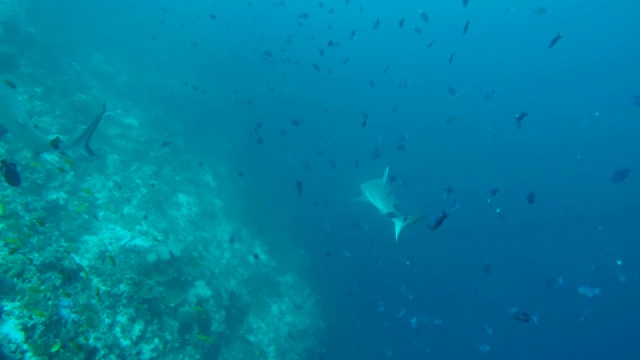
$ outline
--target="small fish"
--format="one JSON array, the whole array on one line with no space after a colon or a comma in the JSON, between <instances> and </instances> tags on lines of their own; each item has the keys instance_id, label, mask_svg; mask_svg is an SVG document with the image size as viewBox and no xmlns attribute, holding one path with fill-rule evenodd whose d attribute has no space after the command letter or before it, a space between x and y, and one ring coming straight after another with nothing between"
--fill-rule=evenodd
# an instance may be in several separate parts
<instances>
[{"instance_id":1,"label":"small fish","mask_svg":"<svg viewBox=\"0 0 640 360\"><path fill-rule=\"evenodd\" d=\"M590 285L586 286L582 286L577 289L578 292L583 295L587 296L587 298L590 298L597 295L600 295L601 289L602 288L596 288Z\"/></svg>"},{"instance_id":2,"label":"small fish","mask_svg":"<svg viewBox=\"0 0 640 360\"><path fill-rule=\"evenodd\" d=\"M108 254L108 259L111 267L115 267L116 263L115 259L114 258L111 254Z\"/></svg>"},{"instance_id":3,"label":"small fish","mask_svg":"<svg viewBox=\"0 0 640 360\"><path fill-rule=\"evenodd\" d=\"M448 186L442 189L443 193L443 197L446 199L448 199L454 191L450 185L448 185Z\"/></svg>"},{"instance_id":4,"label":"small fish","mask_svg":"<svg viewBox=\"0 0 640 360\"><path fill-rule=\"evenodd\" d=\"M61 340L59 340L50 348L50 352L53 353L57 352L62 347L62 343Z\"/></svg>"},{"instance_id":5,"label":"small fish","mask_svg":"<svg viewBox=\"0 0 640 360\"><path fill-rule=\"evenodd\" d=\"M534 204L536 200L536 193L532 191L531 191L527 194L526 199L527 203L531 205L535 205Z\"/></svg>"},{"instance_id":6,"label":"small fish","mask_svg":"<svg viewBox=\"0 0 640 360\"><path fill-rule=\"evenodd\" d=\"M495 187L491 189L489 194L487 202L491 204L493 200L501 191L499 188Z\"/></svg>"},{"instance_id":7,"label":"small fish","mask_svg":"<svg viewBox=\"0 0 640 360\"><path fill-rule=\"evenodd\" d=\"M630 104L634 106L640 106L640 95L635 95L634 97L633 95L630 101Z\"/></svg>"},{"instance_id":8,"label":"small fish","mask_svg":"<svg viewBox=\"0 0 640 360\"><path fill-rule=\"evenodd\" d=\"M549 43L548 48L551 48L555 46L556 44L562 37L560 34L561 33L557 33L555 37L551 39Z\"/></svg>"},{"instance_id":9,"label":"small fish","mask_svg":"<svg viewBox=\"0 0 640 360\"><path fill-rule=\"evenodd\" d=\"M468 0L462 0L462 4L464 8L465 6L465 9L468 5Z\"/></svg>"},{"instance_id":10,"label":"small fish","mask_svg":"<svg viewBox=\"0 0 640 360\"><path fill-rule=\"evenodd\" d=\"M492 273L492 266L485 261L483 261L483 265L481 269L481 270L486 276L490 276Z\"/></svg>"},{"instance_id":11,"label":"small fish","mask_svg":"<svg viewBox=\"0 0 640 360\"><path fill-rule=\"evenodd\" d=\"M452 64L455 56L457 54L454 52L450 54L448 62L450 64Z\"/></svg>"},{"instance_id":12,"label":"small fish","mask_svg":"<svg viewBox=\"0 0 640 360\"><path fill-rule=\"evenodd\" d=\"M413 28L414 32L418 34L422 34L422 32L423 32L421 28L417 26L414 26Z\"/></svg>"},{"instance_id":13,"label":"small fish","mask_svg":"<svg viewBox=\"0 0 640 360\"><path fill-rule=\"evenodd\" d=\"M429 48L431 48L436 42L436 40L432 40L427 46Z\"/></svg>"},{"instance_id":14,"label":"small fish","mask_svg":"<svg viewBox=\"0 0 640 360\"><path fill-rule=\"evenodd\" d=\"M436 219L430 226L428 226L430 230L434 231L441 227L446 219L447 219L449 215L443 210L442 209L441 213Z\"/></svg>"},{"instance_id":15,"label":"small fish","mask_svg":"<svg viewBox=\"0 0 640 360\"><path fill-rule=\"evenodd\" d=\"M215 20L217 19L217 16L215 14L211 13L210 12L209 17L210 19Z\"/></svg>"},{"instance_id":16,"label":"small fish","mask_svg":"<svg viewBox=\"0 0 640 360\"><path fill-rule=\"evenodd\" d=\"M4 83L10 87L10 88L15 89L17 88L16 84L9 80L6 80L5 78Z\"/></svg>"},{"instance_id":17,"label":"small fish","mask_svg":"<svg viewBox=\"0 0 640 360\"><path fill-rule=\"evenodd\" d=\"M1 160L0 171L1 171L5 181L9 186L19 187L21 183L21 177L19 172L15 163L10 163L4 159Z\"/></svg>"},{"instance_id":18,"label":"small fish","mask_svg":"<svg viewBox=\"0 0 640 360\"><path fill-rule=\"evenodd\" d=\"M202 334L198 334L196 337L199 341L207 342L211 342L214 340L210 337Z\"/></svg>"},{"instance_id":19,"label":"small fish","mask_svg":"<svg viewBox=\"0 0 640 360\"><path fill-rule=\"evenodd\" d=\"M518 321L525 323L529 323L531 322L535 324L538 324L538 320L537 316L531 315L530 313L523 311L518 308L510 308L509 312L512 318Z\"/></svg>"},{"instance_id":20,"label":"small fish","mask_svg":"<svg viewBox=\"0 0 640 360\"><path fill-rule=\"evenodd\" d=\"M452 86L448 86L447 88L447 92L452 96L457 96L457 92L456 88Z\"/></svg>"},{"instance_id":21,"label":"small fish","mask_svg":"<svg viewBox=\"0 0 640 360\"><path fill-rule=\"evenodd\" d=\"M297 195L300 196L302 195L303 188L303 184L301 180L297 180L295 184L296 186L297 191Z\"/></svg>"},{"instance_id":22,"label":"small fish","mask_svg":"<svg viewBox=\"0 0 640 360\"><path fill-rule=\"evenodd\" d=\"M191 309L195 312L198 313L205 313L207 312L205 308L202 307L197 305L193 305Z\"/></svg>"},{"instance_id":23,"label":"small fish","mask_svg":"<svg viewBox=\"0 0 640 360\"><path fill-rule=\"evenodd\" d=\"M522 127L522 121L529 115L528 113L523 111L523 112L518 113L515 117L516 121L516 125L518 129L521 129Z\"/></svg>"},{"instance_id":24,"label":"small fish","mask_svg":"<svg viewBox=\"0 0 640 360\"><path fill-rule=\"evenodd\" d=\"M564 281L562 277L558 277L554 276L555 277L551 277L547 282L547 288L556 288L564 284Z\"/></svg>"},{"instance_id":25,"label":"small fish","mask_svg":"<svg viewBox=\"0 0 640 360\"><path fill-rule=\"evenodd\" d=\"M388 71L390 66L388 63L383 71L383 74L386 74Z\"/></svg>"},{"instance_id":26,"label":"small fish","mask_svg":"<svg viewBox=\"0 0 640 360\"><path fill-rule=\"evenodd\" d=\"M405 19L403 18L400 19L398 24L399 28L403 28L404 26Z\"/></svg>"},{"instance_id":27,"label":"small fish","mask_svg":"<svg viewBox=\"0 0 640 360\"><path fill-rule=\"evenodd\" d=\"M543 6L540 6L533 9L532 12L535 15L542 15L547 14L547 8Z\"/></svg>"},{"instance_id":28,"label":"small fish","mask_svg":"<svg viewBox=\"0 0 640 360\"><path fill-rule=\"evenodd\" d=\"M483 100L485 102L487 102L493 99L496 94L497 94L498 90L497 88L492 88L486 93L485 94Z\"/></svg>"},{"instance_id":29,"label":"small fish","mask_svg":"<svg viewBox=\"0 0 640 360\"><path fill-rule=\"evenodd\" d=\"M407 145L408 137L405 135L401 135L397 140L396 149L399 151L403 151L407 149Z\"/></svg>"},{"instance_id":30,"label":"small fish","mask_svg":"<svg viewBox=\"0 0 640 360\"><path fill-rule=\"evenodd\" d=\"M314 63L313 65L312 63L312 68L316 71L320 71L320 66L318 64Z\"/></svg>"},{"instance_id":31,"label":"small fish","mask_svg":"<svg viewBox=\"0 0 640 360\"><path fill-rule=\"evenodd\" d=\"M429 15L425 12L422 10L420 10L419 15L420 13L420 17L423 22L429 22Z\"/></svg>"},{"instance_id":32,"label":"small fish","mask_svg":"<svg viewBox=\"0 0 640 360\"><path fill-rule=\"evenodd\" d=\"M163 141L160 146L161 147L165 148L171 145L173 143L170 141Z\"/></svg>"},{"instance_id":33,"label":"small fish","mask_svg":"<svg viewBox=\"0 0 640 360\"><path fill-rule=\"evenodd\" d=\"M379 28L380 24L380 19L376 19L375 23L374 21L373 29L376 30Z\"/></svg>"},{"instance_id":34,"label":"small fish","mask_svg":"<svg viewBox=\"0 0 640 360\"><path fill-rule=\"evenodd\" d=\"M627 166L623 166L623 167L613 172L610 177L610 182L613 183L620 183L626 180L631 174L634 170L631 168Z\"/></svg>"},{"instance_id":35,"label":"small fish","mask_svg":"<svg viewBox=\"0 0 640 360\"><path fill-rule=\"evenodd\" d=\"M467 20L464 26L463 31L463 35L467 35L465 34L467 33L469 28L470 22L471 21Z\"/></svg>"}]
</instances>

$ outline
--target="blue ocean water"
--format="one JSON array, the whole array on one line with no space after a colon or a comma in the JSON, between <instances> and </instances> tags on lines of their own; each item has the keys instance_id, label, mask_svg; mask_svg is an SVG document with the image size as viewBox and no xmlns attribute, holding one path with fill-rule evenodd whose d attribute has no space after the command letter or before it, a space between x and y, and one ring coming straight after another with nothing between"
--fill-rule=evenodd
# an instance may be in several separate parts
<instances>
[{"instance_id":1,"label":"blue ocean water","mask_svg":"<svg viewBox=\"0 0 640 360\"><path fill-rule=\"evenodd\" d=\"M0 129L10 130L0 143L2 157L18 165L22 186L1 186L0 347L5 358L270 359L636 359L639 355L640 248L637 221L640 211L640 116L639 33L640 7L636 2L499 0L398 1L330 0L161 1L135 0L38 2L0 0L0 75L13 86L8 103L20 102L39 132L73 140L106 102L107 111L91 142L95 158L80 151L35 153L25 136L10 128L16 117L0 105ZM390 213L358 200L363 182L381 178L388 167L390 190L378 195L395 205ZM425 219L402 230L396 243L393 222L411 214ZM444 210L448 216L436 230L432 226Z\"/></svg>"}]
</instances>

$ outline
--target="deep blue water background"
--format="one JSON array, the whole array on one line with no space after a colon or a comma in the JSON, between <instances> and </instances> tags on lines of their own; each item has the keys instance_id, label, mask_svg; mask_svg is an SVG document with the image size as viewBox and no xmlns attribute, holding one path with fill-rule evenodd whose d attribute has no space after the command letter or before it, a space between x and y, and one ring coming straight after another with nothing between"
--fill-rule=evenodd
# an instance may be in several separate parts
<instances>
[{"instance_id":1,"label":"deep blue water background","mask_svg":"<svg viewBox=\"0 0 640 360\"><path fill-rule=\"evenodd\" d=\"M76 62L86 71L94 70L97 85L147 111L161 135L174 122L183 124L184 134L171 134L184 152L215 167L233 213L267 237L282 266L298 269L320 296L326 328L310 358L337 359L469 359L636 358L640 353L636 337L640 333L639 244L640 186L637 172L618 185L609 181L610 174L625 165L640 170L640 109L629 102L639 92L640 8L635 1L473 1L465 9L459 1L325 1L321 8L318 1L62 1L31 4L27 17L36 34L24 35L23 49L43 67L62 74ZM440 190L450 184L459 207L439 230L431 233L423 224L404 231L399 245L394 243L392 224L369 205L348 201L358 196L362 182L382 175L386 166L398 180L392 185L404 211L433 217L450 204ZM519 307L539 316L539 325L518 323L509 316L510 307ZM493 186L502 189L494 203L505 214L502 222L486 201ZM587 299L576 288L590 284L602 288L602 295ZM547 280L560 275L567 283L558 288L547 289ZM523 110L530 114L519 131L513 116ZM373 146L386 146L381 160L369 159ZM527 192L535 191L539 200L532 206L525 202ZM250 133L260 121L263 145ZM551 50L546 46L558 31L564 36ZM399 137L407 138L407 149L399 152L395 147ZM494 268L491 277L480 272L484 260ZM492 88L500 89L490 102L482 99ZM123 75L100 77L105 67ZM549 13L537 16L532 9L544 5ZM430 15L430 23L420 21L420 8ZM295 180L303 181L302 196L296 194ZM415 329L408 321L416 315L420 323ZM461 34L465 21L471 21L468 34ZM447 93L448 85L457 88L457 97ZM367 127L362 127L362 111L368 114ZM484 342L492 347L487 353L478 349ZM305 120L300 127L292 126L293 118ZM309 20L296 19L301 12L309 13ZM485 323L494 330L491 336L484 333ZM422 27L422 35L411 30L414 25ZM451 52L457 53L452 64L447 63ZM396 24L404 16L405 28ZM328 47L330 39L341 46ZM380 29L372 29L379 17ZM408 89L397 85L409 81ZM452 114L457 120L447 125Z\"/></svg>"}]
</instances>

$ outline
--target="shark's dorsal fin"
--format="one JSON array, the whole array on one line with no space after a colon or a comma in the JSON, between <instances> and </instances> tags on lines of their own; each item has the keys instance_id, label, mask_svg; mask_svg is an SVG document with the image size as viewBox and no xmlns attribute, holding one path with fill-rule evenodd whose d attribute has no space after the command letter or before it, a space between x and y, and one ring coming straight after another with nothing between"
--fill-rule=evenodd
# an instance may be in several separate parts
<instances>
[{"instance_id":1,"label":"shark's dorsal fin","mask_svg":"<svg viewBox=\"0 0 640 360\"><path fill-rule=\"evenodd\" d=\"M382 178L383 183L388 183L388 166L385 170L385 172Z\"/></svg>"}]
</instances>

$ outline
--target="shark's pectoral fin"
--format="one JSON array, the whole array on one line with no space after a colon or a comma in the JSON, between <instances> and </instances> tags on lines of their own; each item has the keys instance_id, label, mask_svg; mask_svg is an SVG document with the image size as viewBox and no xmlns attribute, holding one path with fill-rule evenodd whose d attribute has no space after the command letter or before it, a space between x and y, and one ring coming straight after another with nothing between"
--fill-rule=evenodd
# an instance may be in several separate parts
<instances>
[{"instance_id":1,"label":"shark's pectoral fin","mask_svg":"<svg viewBox=\"0 0 640 360\"><path fill-rule=\"evenodd\" d=\"M418 216L407 216L399 217L392 219L395 225L395 234L396 242L398 242L400 233L404 228L413 224L415 224L425 219L425 215L422 215Z\"/></svg>"}]
</instances>

